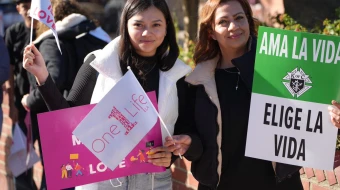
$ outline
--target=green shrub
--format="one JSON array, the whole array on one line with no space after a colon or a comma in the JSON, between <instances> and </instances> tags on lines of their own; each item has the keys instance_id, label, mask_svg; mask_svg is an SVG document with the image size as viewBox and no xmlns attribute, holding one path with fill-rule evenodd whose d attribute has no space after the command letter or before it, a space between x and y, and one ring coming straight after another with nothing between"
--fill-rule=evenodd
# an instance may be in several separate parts
<instances>
[{"instance_id":1,"label":"green shrub","mask_svg":"<svg viewBox=\"0 0 340 190\"><path fill-rule=\"evenodd\" d=\"M306 32L317 33L321 34L328 35L340 36L340 7L336 9L336 14L339 18L335 20L330 20L326 18L323 22L323 25L320 29L320 26L316 26L313 28L308 30L308 29L300 24L288 15L286 14L279 15L276 19L277 22L281 25L283 29L290 30Z\"/></svg>"},{"instance_id":2,"label":"green shrub","mask_svg":"<svg viewBox=\"0 0 340 190\"><path fill-rule=\"evenodd\" d=\"M193 59L195 47L195 43L193 41L189 41L187 45L187 50L186 50L182 47L180 47L180 52L179 59L180 59L193 68L195 67L195 64Z\"/></svg>"}]
</instances>

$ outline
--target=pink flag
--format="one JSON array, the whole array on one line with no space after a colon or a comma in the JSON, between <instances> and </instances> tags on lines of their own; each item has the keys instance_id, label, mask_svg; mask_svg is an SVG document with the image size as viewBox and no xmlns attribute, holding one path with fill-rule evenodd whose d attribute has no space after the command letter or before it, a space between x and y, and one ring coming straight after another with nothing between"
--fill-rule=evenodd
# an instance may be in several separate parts
<instances>
[{"instance_id":1,"label":"pink flag","mask_svg":"<svg viewBox=\"0 0 340 190\"><path fill-rule=\"evenodd\" d=\"M52 32L55 37L57 45L61 53L58 37L54 20L53 11L52 6L50 0L32 0L31 5L30 12L30 16L35 19L43 23L50 28Z\"/></svg>"}]
</instances>

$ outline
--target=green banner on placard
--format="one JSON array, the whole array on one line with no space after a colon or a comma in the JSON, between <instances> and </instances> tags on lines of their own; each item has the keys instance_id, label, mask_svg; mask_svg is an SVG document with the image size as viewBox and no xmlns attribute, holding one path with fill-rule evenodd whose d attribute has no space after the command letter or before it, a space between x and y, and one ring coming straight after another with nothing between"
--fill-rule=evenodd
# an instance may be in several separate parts
<instances>
[{"instance_id":1,"label":"green banner on placard","mask_svg":"<svg viewBox=\"0 0 340 190\"><path fill-rule=\"evenodd\" d=\"M264 27L260 27L257 46L256 61L254 79L253 92L256 93L286 98L326 104L330 104L330 100L335 99L340 100L340 39L339 37L297 32Z\"/></svg>"}]
</instances>

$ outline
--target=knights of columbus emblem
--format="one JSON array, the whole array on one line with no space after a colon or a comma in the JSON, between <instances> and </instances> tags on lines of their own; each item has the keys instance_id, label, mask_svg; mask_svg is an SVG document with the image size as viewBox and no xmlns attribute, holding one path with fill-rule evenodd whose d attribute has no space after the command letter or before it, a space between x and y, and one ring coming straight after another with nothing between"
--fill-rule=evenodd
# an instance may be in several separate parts
<instances>
[{"instance_id":1,"label":"knights of columbus emblem","mask_svg":"<svg viewBox=\"0 0 340 190\"><path fill-rule=\"evenodd\" d=\"M306 75L302 69L295 68L292 72L288 72L288 74L282 79L285 80L289 80L286 82L282 82L294 98L296 94L297 99L299 97L308 90L313 86L311 86L307 85L312 83L312 82L309 77L309 75Z\"/></svg>"}]
</instances>

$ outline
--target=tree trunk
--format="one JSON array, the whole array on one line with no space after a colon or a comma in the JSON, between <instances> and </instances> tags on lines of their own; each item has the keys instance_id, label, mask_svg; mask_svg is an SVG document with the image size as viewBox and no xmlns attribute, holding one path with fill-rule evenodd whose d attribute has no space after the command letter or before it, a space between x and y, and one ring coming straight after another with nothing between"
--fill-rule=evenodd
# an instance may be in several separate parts
<instances>
[{"instance_id":1,"label":"tree trunk","mask_svg":"<svg viewBox=\"0 0 340 190\"><path fill-rule=\"evenodd\" d=\"M185 40L184 47L186 50L189 40L195 41L197 33L198 27L198 14L199 0L183 0L183 4L184 20Z\"/></svg>"}]
</instances>

